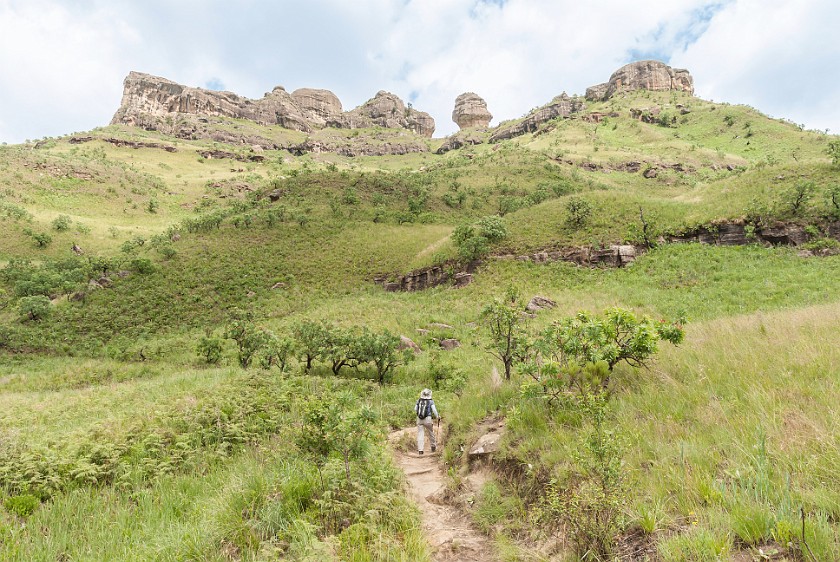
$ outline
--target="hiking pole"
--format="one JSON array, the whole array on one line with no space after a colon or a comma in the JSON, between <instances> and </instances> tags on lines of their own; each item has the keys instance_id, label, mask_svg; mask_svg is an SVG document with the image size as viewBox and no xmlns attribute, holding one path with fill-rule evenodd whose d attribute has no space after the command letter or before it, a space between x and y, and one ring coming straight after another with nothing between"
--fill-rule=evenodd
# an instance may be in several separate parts
<instances>
[{"instance_id":1,"label":"hiking pole","mask_svg":"<svg viewBox=\"0 0 840 562\"><path fill-rule=\"evenodd\" d=\"M436 438L438 442L438 447L442 448L443 445L442 440L441 423L441 419L438 415L437 422L437 434Z\"/></svg>"}]
</instances>

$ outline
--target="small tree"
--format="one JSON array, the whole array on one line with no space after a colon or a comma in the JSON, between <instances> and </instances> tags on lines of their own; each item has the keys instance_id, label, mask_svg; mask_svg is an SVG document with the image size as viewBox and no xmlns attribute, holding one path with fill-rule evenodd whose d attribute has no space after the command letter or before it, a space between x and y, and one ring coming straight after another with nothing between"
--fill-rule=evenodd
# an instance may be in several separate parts
<instances>
[{"instance_id":1,"label":"small tree","mask_svg":"<svg viewBox=\"0 0 840 562\"><path fill-rule=\"evenodd\" d=\"M782 193L783 203L785 207L783 211L791 216L799 216L816 191L816 184L812 181L800 181Z\"/></svg>"},{"instance_id":2,"label":"small tree","mask_svg":"<svg viewBox=\"0 0 840 562\"><path fill-rule=\"evenodd\" d=\"M356 364L354 345L355 334L350 330L326 323L322 323L322 328L320 333L321 341L319 358L330 364L333 374L338 375L342 367Z\"/></svg>"},{"instance_id":3,"label":"small tree","mask_svg":"<svg viewBox=\"0 0 840 562\"><path fill-rule=\"evenodd\" d=\"M266 335L260 358L261 366L267 369L277 365L281 372L285 372L289 358L294 354L295 342L291 338L278 336L272 332L266 331Z\"/></svg>"},{"instance_id":4,"label":"small tree","mask_svg":"<svg viewBox=\"0 0 840 562\"><path fill-rule=\"evenodd\" d=\"M52 241L52 237L46 232L40 233L33 233L32 236L38 248L43 248L49 245Z\"/></svg>"},{"instance_id":5,"label":"small tree","mask_svg":"<svg viewBox=\"0 0 840 562\"><path fill-rule=\"evenodd\" d=\"M828 187L825 196L829 211L828 210L830 216L836 218L840 218L840 184L836 183Z\"/></svg>"},{"instance_id":6,"label":"small tree","mask_svg":"<svg viewBox=\"0 0 840 562\"><path fill-rule=\"evenodd\" d=\"M318 322L306 319L295 324L292 328L293 337L296 340L298 353L306 371L309 372L314 361L322 355L326 339L327 325L323 322Z\"/></svg>"},{"instance_id":7,"label":"small tree","mask_svg":"<svg viewBox=\"0 0 840 562\"><path fill-rule=\"evenodd\" d=\"M332 396L326 395L308 400L304 407L303 428L299 438L299 445L315 457L316 465L323 466L330 454L334 452L339 453L344 464L346 481L349 485L351 481L351 461L360 458L367 450L374 435L376 415L368 406L354 407L357 401L356 397L346 391Z\"/></svg>"},{"instance_id":8,"label":"small tree","mask_svg":"<svg viewBox=\"0 0 840 562\"><path fill-rule=\"evenodd\" d=\"M399 337L386 330L380 333L373 332L365 327L355 339L354 346L354 355L359 363L368 362L372 363L376 370L378 383L382 386L390 372L397 367L413 360L414 355L411 349L399 350L401 341Z\"/></svg>"},{"instance_id":9,"label":"small tree","mask_svg":"<svg viewBox=\"0 0 840 562\"><path fill-rule=\"evenodd\" d=\"M487 351L503 363L506 380L510 380L513 362L524 357L527 349L527 339L521 325L522 317L522 311L518 303L518 292L512 287L507 290L504 300L496 300L483 309L481 316L490 332L490 342L487 346Z\"/></svg>"},{"instance_id":10,"label":"small tree","mask_svg":"<svg viewBox=\"0 0 840 562\"><path fill-rule=\"evenodd\" d=\"M196 347L196 353L208 364L218 364L222 357L223 345L222 339L208 332L200 339Z\"/></svg>"},{"instance_id":11,"label":"small tree","mask_svg":"<svg viewBox=\"0 0 840 562\"><path fill-rule=\"evenodd\" d=\"M18 308L22 318L34 321L40 320L47 317L50 312L51 303L49 297L42 295L36 295L20 298Z\"/></svg>"},{"instance_id":12,"label":"small tree","mask_svg":"<svg viewBox=\"0 0 840 562\"><path fill-rule=\"evenodd\" d=\"M238 347L238 359L240 364L244 369L249 367L255 355L264 345L268 336L266 331L258 328L252 322L253 318L252 314L235 308L232 312L232 317L225 332L224 336L235 341Z\"/></svg>"},{"instance_id":13,"label":"small tree","mask_svg":"<svg viewBox=\"0 0 840 562\"><path fill-rule=\"evenodd\" d=\"M591 215L593 208L592 204L588 200L578 197L570 197L566 203L567 217L567 223L574 227L581 227L588 221Z\"/></svg>"}]
</instances>

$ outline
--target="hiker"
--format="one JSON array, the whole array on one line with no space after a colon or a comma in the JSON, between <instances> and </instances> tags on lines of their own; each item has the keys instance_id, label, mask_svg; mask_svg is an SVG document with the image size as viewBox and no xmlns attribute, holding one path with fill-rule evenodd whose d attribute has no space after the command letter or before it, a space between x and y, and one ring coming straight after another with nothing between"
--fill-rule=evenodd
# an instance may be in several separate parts
<instances>
[{"instance_id":1,"label":"hiker","mask_svg":"<svg viewBox=\"0 0 840 562\"><path fill-rule=\"evenodd\" d=\"M428 433L431 445L431 451L435 453L437 446L436 437L434 431L432 416L434 416L439 422L440 416L432 399L432 391L429 389L423 389L415 406L415 412L417 415L417 421L418 433L417 440L418 452L420 455L424 454L424 433Z\"/></svg>"}]
</instances>

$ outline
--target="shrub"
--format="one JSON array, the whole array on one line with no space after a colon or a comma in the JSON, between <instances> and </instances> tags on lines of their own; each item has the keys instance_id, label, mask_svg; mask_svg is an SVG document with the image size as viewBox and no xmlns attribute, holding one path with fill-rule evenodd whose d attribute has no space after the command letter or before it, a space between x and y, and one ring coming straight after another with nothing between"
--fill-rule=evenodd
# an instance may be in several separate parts
<instances>
[{"instance_id":1,"label":"shrub","mask_svg":"<svg viewBox=\"0 0 840 562\"><path fill-rule=\"evenodd\" d=\"M623 527L628 492L622 467L622 440L609 424L608 394L604 391L597 390L592 392L586 392L567 402L567 406L589 422L590 426L588 433L573 455L573 474L567 487L556 478L550 482L540 503L539 516L547 525L557 526L561 520L565 526L575 552L581 559L611 560L617 536Z\"/></svg>"},{"instance_id":2,"label":"shrub","mask_svg":"<svg viewBox=\"0 0 840 562\"><path fill-rule=\"evenodd\" d=\"M147 258L142 258L138 257L131 261L131 267L137 272L141 274L149 274L155 272L155 267L151 260Z\"/></svg>"},{"instance_id":3,"label":"shrub","mask_svg":"<svg viewBox=\"0 0 840 562\"><path fill-rule=\"evenodd\" d=\"M70 227L72 221L69 216L65 215L60 215L52 221L52 226L54 230L58 232L62 232L67 231Z\"/></svg>"},{"instance_id":4,"label":"shrub","mask_svg":"<svg viewBox=\"0 0 840 562\"><path fill-rule=\"evenodd\" d=\"M579 197L571 197L566 204L566 209L568 214L567 219L568 224L574 227L581 227L589 220L594 206L588 201Z\"/></svg>"},{"instance_id":5,"label":"shrub","mask_svg":"<svg viewBox=\"0 0 840 562\"><path fill-rule=\"evenodd\" d=\"M813 181L798 181L795 185L783 192L781 196L782 200L783 209L781 214L787 214L794 217L799 216L803 213L807 204L814 195L817 187Z\"/></svg>"},{"instance_id":6,"label":"shrub","mask_svg":"<svg viewBox=\"0 0 840 562\"><path fill-rule=\"evenodd\" d=\"M458 250L458 255L463 261L470 262L483 258L489 253L491 244L498 242L507 237L508 231L500 216L486 216L471 224L458 225L452 235L452 239Z\"/></svg>"},{"instance_id":7,"label":"shrub","mask_svg":"<svg viewBox=\"0 0 840 562\"><path fill-rule=\"evenodd\" d=\"M223 345L222 339L208 334L200 339L196 347L196 352L200 358L204 360L206 364L218 364L222 357Z\"/></svg>"},{"instance_id":8,"label":"shrub","mask_svg":"<svg viewBox=\"0 0 840 562\"><path fill-rule=\"evenodd\" d=\"M534 385L523 387L527 391L537 391L546 394L551 401L570 391L586 392L594 388L607 388L613 368L622 361L633 367L643 367L658 350L658 341L664 340L676 345L682 342L685 334L680 323L656 322L646 316L639 318L629 311L613 307L599 317L582 312L555 322L535 341L523 371L533 379Z\"/></svg>"},{"instance_id":9,"label":"shrub","mask_svg":"<svg viewBox=\"0 0 840 562\"><path fill-rule=\"evenodd\" d=\"M36 496L29 494L11 496L5 499L4 504L6 510L20 517L27 517L33 513L41 503Z\"/></svg>"},{"instance_id":10,"label":"shrub","mask_svg":"<svg viewBox=\"0 0 840 562\"><path fill-rule=\"evenodd\" d=\"M44 232L40 233L32 233L32 237L36 244L38 248L43 248L49 245L52 241L52 237L47 233Z\"/></svg>"}]
</instances>

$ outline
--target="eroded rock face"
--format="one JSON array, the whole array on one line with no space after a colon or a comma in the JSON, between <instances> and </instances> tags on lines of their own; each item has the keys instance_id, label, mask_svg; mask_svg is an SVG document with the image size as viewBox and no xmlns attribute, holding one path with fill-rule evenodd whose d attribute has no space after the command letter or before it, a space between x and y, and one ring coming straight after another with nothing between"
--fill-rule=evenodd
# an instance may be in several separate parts
<instances>
[{"instance_id":1,"label":"eroded rock face","mask_svg":"<svg viewBox=\"0 0 840 562\"><path fill-rule=\"evenodd\" d=\"M568 117L573 113L582 112L585 108L585 104L577 97L571 98L564 92L556 97L548 104L539 108L521 120L505 127L501 127L492 134L489 140L492 143L511 138L524 134L536 131L540 125L558 117Z\"/></svg>"},{"instance_id":2,"label":"eroded rock face","mask_svg":"<svg viewBox=\"0 0 840 562\"><path fill-rule=\"evenodd\" d=\"M398 96L382 91L363 105L349 112L343 112L340 100L329 90L302 88L290 94L279 85L261 99L254 100L229 92L222 92L184 86L167 79L132 71L124 81L124 92L120 106L110 124L124 124L163 132L184 138L206 138L199 127L193 123L178 124L171 118L184 116L223 117L245 119L267 126L275 125L308 133L326 127L351 128L364 128L376 126L407 129L430 138L435 128L434 119L428 114L406 106Z\"/></svg>"},{"instance_id":3,"label":"eroded rock face","mask_svg":"<svg viewBox=\"0 0 840 562\"><path fill-rule=\"evenodd\" d=\"M301 110L305 118L309 121L321 127L325 126L328 121L338 118L342 113L342 104L336 95L329 90L305 88L300 88L291 93L291 97Z\"/></svg>"},{"instance_id":4,"label":"eroded rock face","mask_svg":"<svg viewBox=\"0 0 840 562\"><path fill-rule=\"evenodd\" d=\"M461 130L476 127L484 128L488 127L493 116L488 110L485 100L473 92L467 92L458 96L455 101L455 106L452 113L452 120L458 125Z\"/></svg>"},{"instance_id":5,"label":"eroded rock face","mask_svg":"<svg viewBox=\"0 0 840 562\"><path fill-rule=\"evenodd\" d=\"M591 101L605 101L617 93L642 89L656 91L675 91L686 92L693 95L694 91L693 79L688 71L684 69L675 69L659 61L647 60L634 62L621 67L611 75L609 82L590 87L586 92L586 98Z\"/></svg>"},{"instance_id":6,"label":"eroded rock face","mask_svg":"<svg viewBox=\"0 0 840 562\"><path fill-rule=\"evenodd\" d=\"M263 125L277 125L310 133L311 127L290 95L281 87L277 87L260 100L253 100L239 96L231 92L220 92L184 86L166 79L132 71L124 81L124 91L120 107L112 119L111 124L124 124L149 128L158 118L181 114L205 115L247 119Z\"/></svg>"},{"instance_id":7,"label":"eroded rock face","mask_svg":"<svg viewBox=\"0 0 840 562\"><path fill-rule=\"evenodd\" d=\"M434 119L427 113L418 111L405 105L403 101L396 95L385 91L379 91L375 97L349 112L344 113L339 120L328 122L328 126L353 129L377 126L389 128L404 128L426 137L431 137L435 129Z\"/></svg>"}]
</instances>

